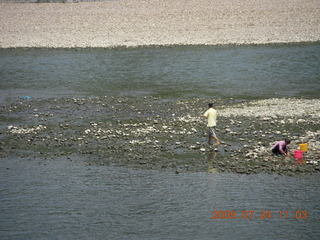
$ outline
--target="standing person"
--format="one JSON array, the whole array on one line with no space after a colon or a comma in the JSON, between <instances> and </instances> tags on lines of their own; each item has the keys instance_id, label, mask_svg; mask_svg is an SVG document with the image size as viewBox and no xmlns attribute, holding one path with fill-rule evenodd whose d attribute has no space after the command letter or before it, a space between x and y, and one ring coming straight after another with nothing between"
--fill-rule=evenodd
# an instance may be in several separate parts
<instances>
[{"instance_id":1,"label":"standing person","mask_svg":"<svg viewBox=\"0 0 320 240\"><path fill-rule=\"evenodd\" d=\"M288 139L283 139L285 140L279 141L272 147L272 150L273 154L278 155L289 156L289 153L287 145L288 145L292 142Z\"/></svg>"},{"instance_id":2,"label":"standing person","mask_svg":"<svg viewBox=\"0 0 320 240\"><path fill-rule=\"evenodd\" d=\"M213 104L211 103L208 104L209 109L203 114L203 117L207 118L208 122L207 124L208 130L208 142L209 146L211 144L211 140L213 139L215 140L217 145L221 144L221 143L218 137L216 136L215 129L216 124L217 120L217 111L213 108Z\"/></svg>"}]
</instances>

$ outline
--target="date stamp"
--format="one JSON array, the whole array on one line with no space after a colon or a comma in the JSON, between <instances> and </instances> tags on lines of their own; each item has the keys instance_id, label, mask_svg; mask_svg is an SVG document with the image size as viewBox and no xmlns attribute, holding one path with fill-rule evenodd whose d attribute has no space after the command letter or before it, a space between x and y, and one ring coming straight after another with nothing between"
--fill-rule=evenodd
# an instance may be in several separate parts
<instances>
[{"instance_id":1,"label":"date stamp","mask_svg":"<svg viewBox=\"0 0 320 240\"><path fill-rule=\"evenodd\" d=\"M268 210L262 210L258 211L250 210L244 210L240 212L238 212L234 210L216 210L216 209L210 212L211 214L210 219L243 219L250 220L254 219L263 220L275 218L286 219L304 219L304 220L309 218L309 214L307 210L297 210L293 211L283 210L274 211Z\"/></svg>"}]
</instances>

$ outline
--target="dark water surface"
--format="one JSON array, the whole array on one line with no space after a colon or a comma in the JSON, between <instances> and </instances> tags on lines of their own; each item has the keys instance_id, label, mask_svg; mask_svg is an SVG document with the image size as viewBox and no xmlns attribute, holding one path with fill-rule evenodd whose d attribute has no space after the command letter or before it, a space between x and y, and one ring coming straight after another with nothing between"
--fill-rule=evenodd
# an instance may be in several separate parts
<instances>
[{"instance_id":1,"label":"dark water surface","mask_svg":"<svg viewBox=\"0 0 320 240\"><path fill-rule=\"evenodd\" d=\"M286 45L203 47L177 47L114 49L86 49L82 50L44 49L24 49L0 50L0 92L2 101L25 95L36 97L82 95L129 95L138 96L150 94L165 97L214 96L231 97L280 97L287 96L320 97L320 44L310 45Z\"/></svg>"},{"instance_id":2,"label":"dark water surface","mask_svg":"<svg viewBox=\"0 0 320 240\"><path fill-rule=\"evenodd\" d=\"M0 235L1 239L287 239L320 239L319 175L309 176L289 177L273 175L253 175L190 173L176 174L172 172L160 171L135 170L123 168L96 166L87 166L81 161L61 159L50 160L18 159L1 159L0 188ZM255 211L253 219L210 219L213 209L222 210L235 210L239 215L244 210ZM294 219L297 210L306 210L309 214L308 219ZM262 210L270 210L273 216L268 219L260 219ZM288 210L288 218L280 218L279 210Z\"/></svg>"}]
</instances>

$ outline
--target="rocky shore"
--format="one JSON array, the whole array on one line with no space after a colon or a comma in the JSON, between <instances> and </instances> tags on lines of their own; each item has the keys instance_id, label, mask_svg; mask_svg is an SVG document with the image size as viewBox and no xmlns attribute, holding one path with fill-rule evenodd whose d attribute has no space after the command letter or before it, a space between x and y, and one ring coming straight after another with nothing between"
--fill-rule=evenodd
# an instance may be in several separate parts
<instances>
[{"instance_id":1,"label":"rocky shore","mask_svg":"<svg viewBox=\"0 0 320 240\"><path fill-rule=\"evenodd\" d=\"M116 1L69 3L0 3L0 48L31 47L67 48L105 47L160 45L207 45L230 44L256 44L277 43L314 42L320 40L320 2L316 0L218 0L214 1L208 0L122 0Z\"/></svg>"},{"instance_id":2,"label":"rocky shore","mask_svg":"<svg viewBox=\"0 0 320 240\"><path fill-rule=\"evenodd\" d=\"M207 143L205 120L201 116L206 109L208 99L193 98L182 100L171 100L152 97L147 97L104 97L82 98L34 99L22 99L14 103L0 106L0 117L1 121L0 136L1 157L13 157L49 159L64 157L73 161L85 157L87 164L110 165L149 169L165 169L176 172L197 171L246 173L273 173L290 175L315 173L320 171L320 131L319 127L320 115L320 99L275 99L257 100L213 99L212 101L219 112L218 126L217 133L224 143L218 147L210 147ZM301 160L273 156L270 151L272 144L284 138L292 138L291 151L298 148L298 144L304 142L309 143L309 150Z\"/></svg>"}]
</instances>

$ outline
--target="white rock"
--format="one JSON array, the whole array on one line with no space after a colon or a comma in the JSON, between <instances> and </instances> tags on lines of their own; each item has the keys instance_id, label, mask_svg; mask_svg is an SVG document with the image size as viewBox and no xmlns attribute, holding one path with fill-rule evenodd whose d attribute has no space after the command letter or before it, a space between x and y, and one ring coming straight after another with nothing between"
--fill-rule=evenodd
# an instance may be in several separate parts
<instances>
[{"instance_id":1,"label":"white rock","mask_svg":"<svg viewBox=\"0 0 320 240\"><path fill-rule=\"evenodd\" d=\"M297 123L302 123L307 121L303 119L299 119L298 118Z\"/></svg>"}]
</instances>

